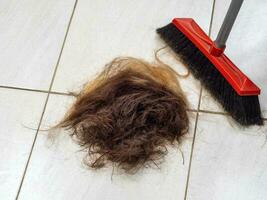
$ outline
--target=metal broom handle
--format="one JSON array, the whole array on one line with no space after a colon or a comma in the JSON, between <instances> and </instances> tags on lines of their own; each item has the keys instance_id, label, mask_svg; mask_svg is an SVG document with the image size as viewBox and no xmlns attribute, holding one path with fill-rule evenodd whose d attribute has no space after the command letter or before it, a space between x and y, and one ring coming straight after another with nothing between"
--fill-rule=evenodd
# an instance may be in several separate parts
<instances>
[{"instance_id":1,"label":"metal broom handle","mask_svg":"<svg viewBox=\"0 0 267 200\"><path fill-rule=\"evenodd\" d=\"M232 0L229 8L225 17L222 25L215 41L215 45L219 48L225 48L225 45L231 30L237 16L241 6L243 2L243 0Z\"/></svg>"}]
</instances>

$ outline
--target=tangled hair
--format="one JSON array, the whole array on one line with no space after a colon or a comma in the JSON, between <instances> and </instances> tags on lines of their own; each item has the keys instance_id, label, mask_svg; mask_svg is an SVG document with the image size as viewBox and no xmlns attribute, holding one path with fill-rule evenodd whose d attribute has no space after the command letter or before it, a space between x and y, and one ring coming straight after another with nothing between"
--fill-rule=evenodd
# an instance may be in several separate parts
<instances>
[{"instance_id":1,"label":"tangled hair","mask_svg":"<svg viewBox=\"0 0 267 200\"><path fill-rule=\"evenodd\" d=\"M107 65L102 73L94 80L85 85L84 89L78 94L76 101L64 118L57 126L62 128L69 129L72 137L88 152L85 160L87 165L93 168L100 168L105 166L109 160L116 166L128 172L134 172L143 166L149 166L153 163L157 165L157 163L167 152L166 145L179 141L188 130L187 102L179 85L176 72L166 65L162 63L151 64L141 60L129 57L124 57L115 59Z\"/></svg>"}]
</instances>

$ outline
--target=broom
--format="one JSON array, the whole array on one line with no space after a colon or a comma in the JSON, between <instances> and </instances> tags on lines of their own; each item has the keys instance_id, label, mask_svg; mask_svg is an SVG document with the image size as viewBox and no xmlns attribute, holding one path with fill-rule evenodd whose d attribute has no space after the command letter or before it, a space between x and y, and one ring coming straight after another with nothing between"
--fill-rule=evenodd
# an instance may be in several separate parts
<instances>
[{"instance_id":1,"label":"broom","mask_svg":"<svg viewBox=\"0 0 267 200\"><path fill-rule=\"evenodd\" d=\"M238 69L224 53L226 41L242 4L244 0L232 0L222 25L215 41L212 41L208 35L203 31L193 19L189 18L176 18L169 24L156 30L160 36L182 60L186 65L187 63L189 69L195 77L200 80L203 85L211 94L235 120L242 125L246 126L253 125L262 125L263 121L258 97L260 90L249 78Z\"/></svg>"}]
</instances>

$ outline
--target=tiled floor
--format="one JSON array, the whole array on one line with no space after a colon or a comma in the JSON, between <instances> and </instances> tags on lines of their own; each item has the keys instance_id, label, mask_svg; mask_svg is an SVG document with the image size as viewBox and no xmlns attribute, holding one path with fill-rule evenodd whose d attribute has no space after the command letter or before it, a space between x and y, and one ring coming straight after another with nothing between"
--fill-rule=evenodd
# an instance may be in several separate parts
<instances>
[{"instance_id":1,"label":"tiled floor","mask_svg":"<svg viewBox=\"0 0 267 200\"><path fill-rule=\"evenodd\" d=\"M107 168L96 172L87 170L81 163L83 154L63 130L54 140L47 139L47 132L40 131L51 126L61 119L74 97L65 94L69 91L78 90L84 82L94 76L106 62L117 56L126 55L143 58L152 62L155 50L164 45L155 33L155 29L167 23L175 16L194 18L206 32L215 37L230 0L168 0L141 1L123 0L110 1L102 0L95 1L89 0L41 0L37 1L1 0L0 5L0 98L0 146L0 199L9 200L86 200L120 200L124 199L137 200L153 199L158 200L265 200L267 195L267 148L266 144L267 125L262 127L240 128L223 113L220 107L207 93L193 77L181 80L181 84L190 102L190 133L179 149L171 149L160 169L146 169L133 176L114 173L111 179L112 169ZM245 1L228 43L227 55L261 87L262 91L260 98L262 109L267 122L267 69L266 65L267 43L267 29L265 25L267 18L267 2L261 0ZM171 55L167 52L161 57L182 74L186 70L182 65L173 60ZM184 156L183 164L181 150Z\"/></svg>"}]
</instances>

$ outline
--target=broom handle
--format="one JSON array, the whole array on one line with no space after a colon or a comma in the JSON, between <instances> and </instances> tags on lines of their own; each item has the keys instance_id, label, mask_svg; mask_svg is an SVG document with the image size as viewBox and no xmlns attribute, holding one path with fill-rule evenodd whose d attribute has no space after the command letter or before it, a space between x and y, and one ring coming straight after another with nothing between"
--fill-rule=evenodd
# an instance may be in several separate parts
<instances>
[{"instance_id":1,"label":"broom handle","mask_svg":"<svg viewBox=\"0 0 267 200\"><path fill-rule=\"evenodd\" d=\"M231 30L237 16L241 6L243 2L243 0L232 0L226 15L225 17L222 25L215 41L216 46L219 48L225 48L225 45Z\"/></svg>"}]
</instances>

